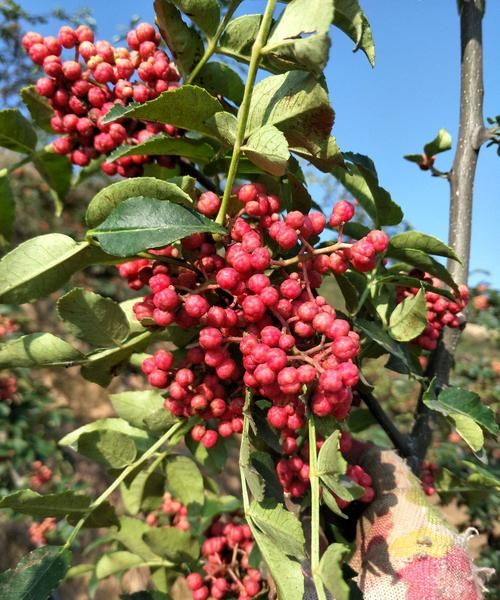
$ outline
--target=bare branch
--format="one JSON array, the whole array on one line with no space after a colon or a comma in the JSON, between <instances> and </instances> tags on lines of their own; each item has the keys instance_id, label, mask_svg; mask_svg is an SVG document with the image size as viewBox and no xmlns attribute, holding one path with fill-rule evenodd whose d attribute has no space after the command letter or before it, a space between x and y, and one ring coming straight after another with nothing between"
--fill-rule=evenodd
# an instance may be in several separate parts
<instances>
[{"instance_id":1,"label":"bare branch","mask_svg":"<svg viewBox=\"0 0 500 600\"><path fill-rule=\"evenodd\" d=\"M473 192L474 182L481 137L480 133L484 130L483 109L483 97L484 93L483 80L482 21L484 12L484 0L463 0L460 5L461 65L460 117L458 142L453 165L450 175L450 197L449 242L461 259L461 263L449 259L448 268L457 284L467 283L469 269ZM431 359L428 374L436 377L437 389L447 387L455 353L461 333L460 330L446 328L440 344ZM414 442L416 457L421 461L424 457L432 438L432 429L430 421L430 412L420 399L418 405L415 423L411 436Z\"/></svg>"},{"instance_id":2,"label":"bare branch","mask_svg":"<svg viewBox=\"0 0 500 600\"><path fill-rule=\"evenodd\" d=\"M401 456L408 458L412 455L412 448L408 436L402 433L395 425L393 421L385 411L374 396L367 390L359 390L361 398L376 420L382 428L396 448Z\"/></svg>"},{"instance_id":3,"label":"bare branch","mask_svg":"<svg viewBox=\"0 0 500 600\"><path fill-rule=\"evenodd\" d=\"M194 177L203 187L209 191L216 193L220 193L220 191L211 179L199 171L191 162L187 160L180 156L179 161L178 161L181 169L181 173Z\"/></svg>"}]
</instances>

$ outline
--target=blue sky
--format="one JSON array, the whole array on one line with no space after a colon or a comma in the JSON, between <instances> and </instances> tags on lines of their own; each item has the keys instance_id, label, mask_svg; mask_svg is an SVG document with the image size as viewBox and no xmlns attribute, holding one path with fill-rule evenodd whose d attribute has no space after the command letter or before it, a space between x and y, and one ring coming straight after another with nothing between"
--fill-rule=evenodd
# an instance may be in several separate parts
<instances>
[{"instance_id":1,"label":"blue sky","mask_svg":"<svg viewBox=\"0 0 500 600\"><path fill-rule=\"evenodd\" d=\"M417 152L443 127L450 131L455 142L457 137L459 101L459 23L455 0L362 0L362 4L371 23L377 54L375 70L361 53L352 54L352 42L339 31L334 30L330 60L326 73L336 117L334 133L342 150L356 151L370 156L377 166L380 182L403 208L407 220L417 229L447 240L449 191L447 181L433 178L401 158L404 154ZM497 258L500 220L500 159L493 148L483 148L480 155L475 188L471 270L489 270L490 275L472 273L471 284L485 278L500 288L500 262ZM152 1L130 1L65 0L64 7L68 12L87 5L92 11L98 24L98 36L109 39L135 13L147 20L153 19ZM485 78L485 116L500 114L500 40L497 27L500 20L500 1L489 0L484 25ZM254 0L246 0L240 12L260 12L263 2ZM452 152L438 157L436 167L446 171L452 162ZM22 7L35 12L40 12L40 0L21 0ZM61 4L46 2L44 8Z\"/></svg>"}]
</instances>

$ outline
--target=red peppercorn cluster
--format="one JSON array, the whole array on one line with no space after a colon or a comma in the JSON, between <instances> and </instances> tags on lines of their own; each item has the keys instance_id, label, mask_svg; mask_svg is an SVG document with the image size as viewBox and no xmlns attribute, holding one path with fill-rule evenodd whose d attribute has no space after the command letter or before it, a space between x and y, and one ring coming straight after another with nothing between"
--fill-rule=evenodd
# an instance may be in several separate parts
<instances>
[{"instance_id":1,"label":"red peppercorn cluster","mask_svg":"<svg viewBox=\"0 0 500 600\"><path fill-rule=\"evenodd\" d=\"M203 573L193 572L186 577L187 584L192 594L193 600L205 600L210 597L215 599L230 598L236 598L243 600L254 597L260 593L262 588L262 579L259 570L249 567L248 558L254 544L250 528L234 516L229 522L219 519L214 522L206 533L201 551L203 563Z\"/></svg>"},{"instance_id":2,"label":"red peppercorn cluster","mask_svg":"<svg viewBox=\"0 0 500 600\"><path fill-rule=\"evenodd\" d=\"M188 531L190 527L187 517L188 512L186 507L178 501L174 499L170 493L165 492L159 514L156 512L149 513L146 518L146 522L151 526L155 526L159 524L166 525L177 528L183 531ZM167 517L166 522L162 517Z\"/></svg>"},{"instance_id":3,"label":"red peppercorn cluster","mask_svg":"<svg viewBox=\"0 0 500 600\"><path fill-rule=\"evenodd\" d=\"M0 377L0 400L7 400L12 398L17 392L17 382L15 377L10 376L8 377Z\"/></svg>"},{"instance_id":4,"label":"red peppercorn cluster","mask_svg":"<svg viewBox=\"0 0 500 600\"><path fill-rule=\"evenodd\" d=\"M427 325L423 333L414 340L414 343L426 350L433 351L437 346L441 332L445 326L456 328L460 327L463 322L462 313L469 299L469 291L467 286L461 285L459 288L459 294L455 293L456 300L453 301L433 291L427 291L425 294L427 309ZM418 270L412 270L409 275L420 279L440 289L443 285L440 280ZM415 295L419 292L420 288L414 288L398 287L396 294L396 299L398 303L403 301L404 299Z\"/></svg>"},{"instance_id":5,"label":"red peppercorn cluster","mask_svg":"<svg viewBox=\"0 0 500 600\"><path fill-rule=\"evenodd\" d=\"M294 498L301 498L306 492L309 487L309 444L308 440L304 441L299 448L295 439L296 447L293 455L286 458L279 459L276 466L277 475L284 491ZM364 495L357 500L364 503L370 503L374 497L374 491L372 487L372 478L358 465L348 465L346 475L357 484L365 488ZM352 439L350 435L347 431L343 431L340 436L339 445L340 453L346 454L352 449ZM338 505L341 509L347 507L350 503L335 496ZM324 439L319 435L316 444L318 452L324 444Z\"/></svg>"},{"instance_id":6,"label":"red peppercorn cluster","mask_svg":"<svg viewBox=\"0 0 500 600\"><path fill-rule=\"evenodd\" d=\"M143 324L163 327L174 324L184 328L201 327L196 341L187 351L185 359L175 366L173 355L161 349L144 361L142 368L152 386L167 390L166 406L177 416L199 416L204 420L191 431L192 438L210 448L219 438L241 432L242 383L272 404L267 415L270 425L281 431L285 452L295 452L295 439L305 422L304 392L310 390L310 409L317 417L332 416L340 420L347 416L352 402L352 387L358 382L358 369L353 362L359 351L359 337L316 290L322 284L322 275L331 269L330 260L333 255L362 270L375 263L373 257L387 249L386 233L374 231L355 244L338 242L327 248L314 249L311 244L327 225L324 215L313 211L307 215L294 211L282 217L279 197L266 192L261 184L246 184L235 193L243 208L229 222L229 235L220 242L223 252L218 249L213 238L206 234L194 234L177 245L157 250L155 261L141 259L120 265L119 272L134 290L148 285L151 292L134 306L135 315ZM212 217L219 210L220 200L214 193L207 192L198 199L198 210ZM353 216L353 206L346 202L339 202L332 210L338 227ZM182 259L177 265L163 256Z\"/></svg>"},{"instance_id":7,"label":"red peppercorn cluster","mask_svg":"<svg viewBox=\"0 0 500 600\"><path fill-rule=\"evenodd\" d=\"M31 486L35 489L39 488L50 481L51 481L53 475L53 471L39 460L32 462L32 473L30 477L30 482Z\"/></svg>"},{"instance_id":8,"label":"red peppercorn cluster","mask_svg":"<svg viewBox=\"0 0 500 600\"><path fill-rule=\"evenodd\" d=\"M293 497L300 498L305 494L309 486L309 451L310 447L307 439L299 446L297 439L294 435L289 433L286 437L282 436L281 443L284 452L290 456L286 458L279 459L276 465L276 470L278 478L285 492L290 494ZM352 439L350 435L347 431L343 431L340 436L339 445L340 452L343 454L348 453L352 446ZM317 453L324 444L323 436L317 435L316 447Z\"/></svg>"},{"instance_id":9,"label":"red peppercorn cluster","mask_svg":"<svg viewBox=\"0 0 500 600\"><path fill-rule=\"evenodd\" d=\"M289 457L280 459L277 463L276 468L277 475L284 492L295 498L299 498L305 495L309 487L309 457L303 455L308 453L307 448L305 453L296 454ZM323 444L318 441L318 449Z\"/></svg>"},{"instance_id":10,"label":"red peppercorn cluster","mask_svg":"<svg viewBox=\"0 0 500 600\"><path fill-rule=\"evenodd\" d=\"M84 25L75 29L65 26L61 28L57 37L44 37L34 31L23 35L22 43L34 63L42 66L46 76L40 78L36 85L37 92L47 98L54 110L51 126L55 133L63 135L54 141L52 145L55 152L69 157L72 163L84 167L93 159L108 155L118 146L125 143L132 145L142 143L155 134L165 132L170 135L178 135L174 126L149 123L128 119L106 125L102 123L103 117L115 103L126 105L132 101L142 103L157 97L164 91L178 87L180 77L177 69L163 50L159 49L161 38L152 25L143 22L127 34L128 47L114 47L106 41L94 41L93 31ZM172 166L172 159L168 157L133 156L120 158L115 162L102 164L103 171L110 175L118 174L128 177L142 175L144 163L156 160L163 166ZM75 50L73 59L65 60L60 56L64 49Z\"/></svg>"},{"instance_id":11,"label":"red peppercorn cluster","mask_svg":"<svg viewBox=\"0 0 500 600\"><path fill-rule=\"evenodd\" d=\"M438 465L433 462L429 462L425 461L422 464L420 475L421 482L422 488L426 495L431 496L435 494L436 490L434 486L435 482L436 475L439 469Z\"/></svg>"},{"instance_id":12,"label":"red peppercorn cluster","mask_svg":"<svg viewBox=\"0 0 500 600\"><path fill-rule=\"evenodd\" d=\"M47 544L46 534L56 529L56 519L53 517L49 517L38 523L32 523L29 528L29 536L31 543L38 547Z\"/></svg>"}]
</instances>

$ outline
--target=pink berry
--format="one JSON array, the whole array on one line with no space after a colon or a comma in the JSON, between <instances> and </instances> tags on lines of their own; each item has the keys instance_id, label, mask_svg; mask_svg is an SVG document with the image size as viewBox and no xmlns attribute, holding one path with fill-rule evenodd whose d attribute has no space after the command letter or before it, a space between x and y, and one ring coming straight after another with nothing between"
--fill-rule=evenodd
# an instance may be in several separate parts
<instances>
[{"instance_id":1,"label":"pink berry","mask_svg":"<svg viewBox=\"0 0 500 600\"><path fill-rule=\"evenodd\" d=\"M200 346L206 350L213 349L217 348L222 343L223 339L222 333L217 329L212 327L208 327L201 330L199 336L199 340Z\"/></svg>"},{"instance_id":2,"label":"pink berry","mask_svg":"<svg viewBox=\"0 0 500 600\"><path fill-rule=\"evenodd\" d=\"M79 63L75 61L66 61L62 63L62 70L63 74L68 80L73 81L80 79L82 72L81 67Z\"/></svg>"},{"instance_id":3,"label":"pink berry","mask_svg":"<svg viewBox=\"0 0 500 600\"><path fill-rule=\"evenodd\" d=\"M386 251L389 244L389 238L386 233L380 230L373 230L368 233L367 238L373 245L377 253L381 253Z\"/></svg>"},{"instance_id":4,"label":"pink berry","mask_svg":"<svg viewBox=\"0 0 500 600\"><path fill-rule=\"evenodd\" d=\"M202 587L203 585L203 577L198 573L191 573L186 577L186 581L188 586L190 590L196 590Z\"/></svg>"},{"instance_id":5,"label":"pink berry","mask_svg":"<svg viewBox=\"0 0 500 600\"><path fill-rule=\"evenodd\" d=\"M193 294L185 298L184 303L184 308L189 316L197 319L201 318L209 309L209 305L207 301L202 295Z\"/></svg>"},{"instance_id":6,"label":"pink berry","mask_svg":"<svg viewBox=\"0 0 500 600\"><path fill-rule=\"evenodd\" d=\"M36 89L37 93L50 99L54 94L56 90L56 85L54 80L47 77L44 77L37 80Z\"/></svg>"},{"instance_id":7,"label":"pink berry","mask_svg":"<svg viewBox=\"0 0 500 600\"><path fill-rule=\"evenodd\" d=\"M59 43L65 48L69 49L74 47L78 42L78 38L76 32L71 28L67 26L62 26L59 31L58 38Z\"/></svg>"},{"instance_id":8,"label":"pink berry","mask_svg":"<svg viewBox=\"0 0 500 600\"><path fill-rule=\"evenodd\" d=\"M147 41L155 41L155 33L156 33L154 28L151 24L143 22L138 25L135 30L136 36L139 43Z\"/></svg>"},{"instance_id":9,"label":"pink berry","mask_svg":"<svg viewBox=\"0 0 500 600\"><path fill-rule=\"evenodd\" d=\"M221 203L221 199L214 193L209 191L203 193L200 197L197 204L197 208L199 212L206 216L214 216L218 213Z\"/></svg>"},{"instance_id":10,"label":"pink berry","mask_svg":"<svg viewBox=\"0 0 500 600\"><path fill-rule=\"evenodd\" d=\"M330 218L329 222L332 227L338 227L340 224L351 220L354 215L355 210L353 205L345 200L341 200L334 205L332 214Z\"/></svg>"},{"instance_id":11,"label":"pink berry","mask_svg":"<svg viewBox=\"0 0 500 600\"><path fill-rule=\"evenodd\" d=\"M216 444L218 440L218 435L216 431L214 430L207 430L206 432L201 439L201 443L208 449L209 449L216 445Z\"/></svg>"}]
</instances>

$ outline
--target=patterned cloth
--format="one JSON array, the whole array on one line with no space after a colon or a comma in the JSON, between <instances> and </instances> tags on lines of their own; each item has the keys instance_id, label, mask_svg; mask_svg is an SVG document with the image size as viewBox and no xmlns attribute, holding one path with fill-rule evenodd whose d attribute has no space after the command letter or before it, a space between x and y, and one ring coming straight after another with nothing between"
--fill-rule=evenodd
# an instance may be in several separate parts
<instances>
[{"instance_id":1,"label":"patterned cloth","mask_svg":"<svg viewBox=\"0 0 500 600\"><path fill-rule=\"evenodd\" d=\"M479 600L483 598L484 580L489 575L488 570L476 569L468 552L468 539L477 532L471 529L460 535L445 521L437 509L431 506L421 488L419 480L413 475L404 461L391 451L383 451L375 447L359 444L354 450L357 462L373 477L376 496L374 501L363 514L357 526L356 550L351 561L351 567L358 573L357 581L365 600Z\"/></svg>"}]
</instances>

